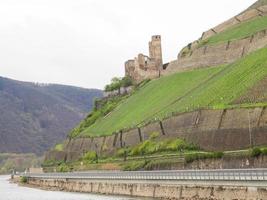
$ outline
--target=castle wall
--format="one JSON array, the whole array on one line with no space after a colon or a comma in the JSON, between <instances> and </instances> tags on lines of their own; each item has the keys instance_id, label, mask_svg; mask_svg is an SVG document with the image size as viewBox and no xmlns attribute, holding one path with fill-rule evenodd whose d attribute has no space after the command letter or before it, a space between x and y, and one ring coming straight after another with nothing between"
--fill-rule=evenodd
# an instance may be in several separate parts
<instances>
[{"instance_id":1,"label":"castle wall","mask_svg":"<svg viewBox=\"0 0 267 200\"><path fill-rule=\"evenodd\" d=\"M200 39L204 40L218 33L220 33L238 24L258 17L267 15L267 6L265 5L266 6L262 6L256 9L252 9L245 12L230 19L215 27L203 33L202 38Z\"/></svg>"},{"instance_id":2,"label":"castle wall","mask_svg":"<svg viewBox=\"0 0 267 200\"><path fill-rule=\"evenodd\" d=\"M252 52L264 47L267 45L267 31L263 30L249 37L242 39L233 41L229 41L224 43L214 45L204 46L194 50L190 53L183 55L179 54L178 60L173 61L168 65L167 69L162 71L160 75L168 75L173 73L192 70L201 68L219 66L223 64L228 64L232 63L241 58L251 53Z\"/></svg>"},{"instance_id":3,"label":"castle wall","mask_svg":"<svg viewBox=\"0 0 267 200\"><path fill-rule=\"evenodd\" d=\"M160 75L160 69L161 71L163 65L162 56L161 41L161 37L159 36L152 36L152 40L149 44L149 56L146 56L142 54L138 54L138 56L133 60L128 60L125 64L125 75L130 77L132 78L134 82L139 83L144 80L147 79L154 79L159 77Z\"/></svg>"}]
</instances>

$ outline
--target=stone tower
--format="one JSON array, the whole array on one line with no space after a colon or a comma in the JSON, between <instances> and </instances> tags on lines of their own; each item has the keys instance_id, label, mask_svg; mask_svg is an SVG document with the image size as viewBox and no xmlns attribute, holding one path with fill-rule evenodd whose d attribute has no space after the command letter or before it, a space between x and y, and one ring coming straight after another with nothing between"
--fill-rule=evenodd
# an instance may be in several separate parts
<instances>
[{"instance_id":1,"label":"stone tower","mask_svg":"<svg viewBox=\"0 0 267 200\"><path fill-rule=\"evenodd\" d=\"M152 40L149 43L149 56L147 56L141 53L136 57L134 59L128 60L125 64L125 76L127 76L131 77L134 82L138 83L146 79L152 79L159 78L163 69L162 51L161 44L161 36L159 35L154 35L156 36L152 36Z\"/></svg>"},{"instance_id":2,"label":"stone tower","mask_svg":"<svg viewBox=\"0 0 267 200\"><path fill-rule=\"evenodd\" d=\"M150 58L155 60L156 61L156 65L160 68L158 69L161 70L163 65L162 53L161 40L161 36L159 35L154 35L153 37L152 35L152 39L149 43L149 56Z\"/></svg>"}]
</instances>

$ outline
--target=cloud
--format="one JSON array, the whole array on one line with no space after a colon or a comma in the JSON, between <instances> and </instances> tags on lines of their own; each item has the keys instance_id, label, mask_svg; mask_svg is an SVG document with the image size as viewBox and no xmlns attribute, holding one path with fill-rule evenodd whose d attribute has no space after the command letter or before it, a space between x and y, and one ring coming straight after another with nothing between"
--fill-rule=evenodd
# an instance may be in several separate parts
<instances>
[{"instance_id":1,"label":"cloud","mask_svg":"<svg viewBox=\"0 0 267 200\"><path fill-rule=\"evenodd\" d=\"M161 34L163 39L164 61L175 59L179 51L183 46L199 37L202 32L215 25L240 12L254 2L253 0L227 0L223 1L205 0L201 1L193 0L184 1L170 0L157 0L151 1L137 0L133 1L117 0L75 0L0 0L0 75L26 81L72 84L77 86L102 88L114 76L124 76L124 62L133 57L139 52L143 52L147 54L148 48L147 44L152 34Z\"/></svg>"}]
</instances>

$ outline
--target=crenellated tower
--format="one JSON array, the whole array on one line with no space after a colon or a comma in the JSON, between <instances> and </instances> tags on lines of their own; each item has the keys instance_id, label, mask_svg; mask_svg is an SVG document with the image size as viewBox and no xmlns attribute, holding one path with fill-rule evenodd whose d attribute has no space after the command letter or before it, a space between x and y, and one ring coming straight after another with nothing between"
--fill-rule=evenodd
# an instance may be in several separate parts
<instances>
[{"instance_id":1,"label":"crenellated tower","mask_svg":"<svg viewBox=\"0 0 267 200\"><path fill-rule=\"evenodd\" d=\"M151 59L155 59L156 63L159 68L162 68L163 63L162 54L161 40L161 36L159 35L154 35L153 37L152 35L152 39L149 43L149 56Z\"/></svg>"},{"instance_id":2,"label":"crenellated tower","mask_svg":"<svg viewBox=\"0 0 267 200\"><path fill-rule=\"evenodd\" d=\"M132 78L137 83L142 81L146 79L152 79L160 77L161 71L163 68L162 50L161 43L161 36L159 35L154 35L156 36L152 36L152 38L150 42L149 43L149 56L143 55L145 54L140 54L132 60L128 60L125 64L125 76L128 76Z\"/></svg>"}]
</instances>

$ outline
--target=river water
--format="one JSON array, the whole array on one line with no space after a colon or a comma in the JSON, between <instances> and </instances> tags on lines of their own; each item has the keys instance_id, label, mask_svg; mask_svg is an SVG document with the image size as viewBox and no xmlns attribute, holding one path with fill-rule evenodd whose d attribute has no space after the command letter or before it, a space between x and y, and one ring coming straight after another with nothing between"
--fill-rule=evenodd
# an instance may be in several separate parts
<instances>
[{"instance_id":1,"label":"river water","mask_svg":"<svg viewBox=\"0 0 267 200\"><path fill-rule=\"evenodd\" d=\"M93 195L89 194L71 193L66 192L48 191L18 186L15 184L10 184L8 180L11 176L0 176L0 200L136 200L136 199L124 197L105 196Z\"/></svg>"}]
</instances>

